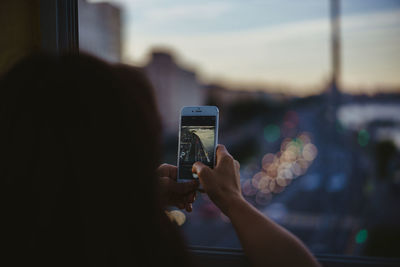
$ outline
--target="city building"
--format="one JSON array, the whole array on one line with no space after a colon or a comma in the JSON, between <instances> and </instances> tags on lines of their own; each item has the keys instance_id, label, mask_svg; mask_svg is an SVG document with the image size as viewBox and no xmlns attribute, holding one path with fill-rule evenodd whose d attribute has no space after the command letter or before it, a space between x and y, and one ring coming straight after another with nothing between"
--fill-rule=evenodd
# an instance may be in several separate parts
<instances>
[{"instance_id":1,"label":"city building","mask_svg":"<svg viewBox=\"0 0 400 267\"><path fill-rule=\"evenodd\" d=\"M106 3L90 3L85 0L79 0L79 47L81 51L87 52L109 62L114 63L121 61L121 10L119 7Z\"/></svg>"},{"instance_id":2,"label":"city building","mask_svg":"<svg viewBox=\"0 0 400 267\"><path fill-rule=\"evenodd\" d=\"M170 53L163 51L154 51L151 56L151 58L144 69L152 83L155 91L155 95L157 100L160 113L162 117L164 130L164 134L177 134L179 123L180 111L183 106L196 106L205 104L207 96L207 92L202 84L197 79L195 72L186 69L178 65L174 57Z\"/></svg>"}]
</instances>

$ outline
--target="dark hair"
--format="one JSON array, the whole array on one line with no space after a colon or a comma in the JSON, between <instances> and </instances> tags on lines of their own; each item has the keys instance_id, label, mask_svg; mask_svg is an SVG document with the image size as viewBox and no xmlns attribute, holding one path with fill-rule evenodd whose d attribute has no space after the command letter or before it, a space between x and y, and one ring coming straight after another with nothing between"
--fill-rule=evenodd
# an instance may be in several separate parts
<instances>
[{"instance_id":1,"label":"dark hair","mask_svg":"<svg viewBox=\"0 0 400 267\"><path fill-rule=\"evenodd\" d=\"M0 80L0 171L4 200L2 204L3 217L2 243L7 247L6 258L18 265L24 264L54 265L85 265L108 266L143 264L147 266L156 265L161 259L166 265L186 266L188 262L182 239L163 211L158 199L155 170L159 163L161 130L160 121L150 84L139 69L122 65L113 66L87 55L71 55L57 56L37 54L24 59Z\"/></svg>"}]
</instances>

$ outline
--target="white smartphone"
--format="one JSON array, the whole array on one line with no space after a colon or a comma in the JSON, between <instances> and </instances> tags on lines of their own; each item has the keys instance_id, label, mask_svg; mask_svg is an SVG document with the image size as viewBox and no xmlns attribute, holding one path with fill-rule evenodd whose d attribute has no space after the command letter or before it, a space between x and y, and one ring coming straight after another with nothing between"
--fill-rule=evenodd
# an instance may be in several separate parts
<instances>
[{"instance_id":1,"label":"white smartphone","mask_svg":"<svg viewBox=\"0 0 400 267\"><path fill-rule=\"evenodd\" d=\"M177 178L179 182L189 181L198 178L197 174L192 173L192 166L195 162L199 161L213 169L215 165L215 160L216 148L218 141L219 109L215 106L195 106L191 107L182 107L179 126L179 133L178 156L177 162L178 168L178 173Z\"/></svg>"}]
</instances>

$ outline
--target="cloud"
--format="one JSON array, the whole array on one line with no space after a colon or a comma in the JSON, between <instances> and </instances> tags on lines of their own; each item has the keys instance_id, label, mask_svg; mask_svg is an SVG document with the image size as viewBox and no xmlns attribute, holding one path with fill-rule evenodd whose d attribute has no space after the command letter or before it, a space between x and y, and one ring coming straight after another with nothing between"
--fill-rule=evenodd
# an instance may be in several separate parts
<instances>
[{"instance_id":1,"label":"cloud","mask_svg":"<svg viewBox=\"0 0 400 267\"><path fill-rule=\"evenodd\" d=\"M200 20L209 19L213 19L218 17L229 10L232 7L226 2L213 2L206 4L186 4L173 6L153 8L148 10L145 14L144 19L151 21L165 21L169 23L173 21L185 20L202 19Z\"/></svg>"}]
</instances>

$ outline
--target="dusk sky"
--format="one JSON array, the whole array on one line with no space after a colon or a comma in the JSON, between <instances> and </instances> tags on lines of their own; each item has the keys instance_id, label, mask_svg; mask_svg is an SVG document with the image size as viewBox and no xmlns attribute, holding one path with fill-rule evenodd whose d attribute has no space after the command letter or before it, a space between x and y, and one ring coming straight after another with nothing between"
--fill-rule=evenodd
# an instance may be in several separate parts
<instances>
[{"instance_id":1,"label":"dusk sky","mask_svg":"<svg viewBox=\"0 0 400 267\"><path fill-rule=\"evenodd\" d=\"M290 0L246 0L211 1L173 0L107 0L123 8L123 57L125 62L144 64L148 59L149 53L153 47L167 48L175 53L181 65L193 69L204 82L222 82L227 85L236 87L242 84L275 87L279 85L293 87L288 93L309 94L320 91L329 78L330 68L330 44L329 1L317 0L294 1ZM342 82L346 92L374 93L377 87L400 88L400 0L346 0L342 2Z\"/></svg>"}]
</instances>

